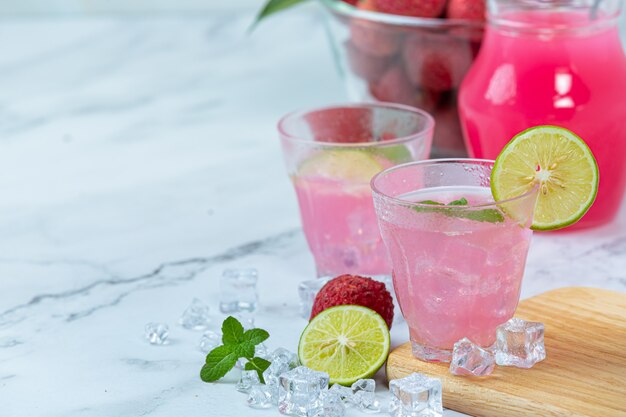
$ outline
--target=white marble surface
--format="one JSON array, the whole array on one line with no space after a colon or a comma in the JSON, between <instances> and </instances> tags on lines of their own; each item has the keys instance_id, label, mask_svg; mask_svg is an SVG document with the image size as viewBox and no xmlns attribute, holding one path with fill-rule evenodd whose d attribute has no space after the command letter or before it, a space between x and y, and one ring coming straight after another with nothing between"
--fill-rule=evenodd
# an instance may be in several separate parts
<instances>
[{"instance_id":1,"label":"white marble surface","mask_svg":"<svg viewBox=\"0 0 626 417\"><path fill-rule=\"evenodd\" d=\"M253 266L259 268L262 309L256 323L270 331L269 347L295 347L305 321L297 318L296 283L313 275L313 266L300 229L295 199L285 174L274 126L277 119L289 110L344 100L341 83L336 74L316 8L306 7L260 27L253 37L245 35L253 10L223 12L208 16L149 19L133 18L104 18L4 20L0 26L0 351L0 416L5 417L65 416L279 416L277 410L257 411L247 408L243 397L229 383L205 384L197 376L204 359L196 347L200 334L177 327L176 319L193 297L202 298L217 312L217 281L225 267ZM523 288L524 298L560 286L583 285L626 291L626 211L624 207L616 223L594 231L534 236ZM172 344L161 347L150 346L142 339L143 325L150 320L170 323ZM398 325L393 332L394 345L406 340L406 330ZM215 324L223 317L214 313Z\"/></svg>"}]
</instances>

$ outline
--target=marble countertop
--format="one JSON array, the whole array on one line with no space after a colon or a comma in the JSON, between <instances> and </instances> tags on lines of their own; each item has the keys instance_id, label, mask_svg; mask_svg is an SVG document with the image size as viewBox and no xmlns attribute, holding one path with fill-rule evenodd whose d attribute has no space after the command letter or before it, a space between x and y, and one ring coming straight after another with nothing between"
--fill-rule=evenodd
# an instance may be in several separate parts
<instances>
[{"instance_id":1,"label":"marble countertop","mask_svg":"<svg viewBox=\"0 0 626 417\"><path fill-rule=\"evenodd\" d=\"M284 346L294 350L305 321L298 317L297 284L315 273L300 227L295 198L284 170L275 129L275 120L290 110L345 100L316 7L305 7L261 26L253 36L245 35L254 10L219 12L210 15L146 19L135 17L5 19L0 26L0 240L0 411L2 417L73 416L279 416L277 410L252 411L230 383L204 384L197 375L205 357L196 347L201 333L181 329L175 322L194 296L211 305L215 327L223 320L218 310L218 278L226 267L257 267L262 307L255 324L270 330L269 348ZM626 291L626 205L615 223L599 230L534 236L527 265L523 298L562 286L583 285ZM151 320L170 324L171 344L155 348L142 338L144 325ZM407 339L406 329L397 325L393 331L394 346Z\"/></svg>"}]
</instances>

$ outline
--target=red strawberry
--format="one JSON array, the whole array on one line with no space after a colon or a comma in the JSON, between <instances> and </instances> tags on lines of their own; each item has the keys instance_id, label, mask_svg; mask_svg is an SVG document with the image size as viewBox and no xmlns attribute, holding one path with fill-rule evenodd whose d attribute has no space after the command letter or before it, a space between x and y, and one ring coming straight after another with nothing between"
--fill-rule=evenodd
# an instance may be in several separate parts
<instances>
[{"instance_id":1,"label":"red strawberry","mask_svg":"<svg viewBox=\"0 0 626 417\"><path fill-rule=\"evenodd\" d=\"M357 7L364 10L371 11L377 11L377 10L374 4L374 0L359 0L361 1L357 1Z\"/></svg>"},{"instance_id":2,"label":"red strawberry","mask_svg":"<svg viewBox=\"0 0 626 417\"><path fill-rule=\"evenodd\" d=\"M472 61L472 53L469 44L464 40L441 34L422 33L415 35L406 42L403 51L404 62L407 75L410 81L416 86L435 91L445 91L459 86Z\"/></svg>"},{"instance_id":3,"label":"red strawberry","mask_svg":"<svg viewBox=\"0 0 626 417\"><path fill-rule=\"evenodd\" d=\"M373 56L384 57L388 57L395 54L399 51L401 39L396 29L386 27L378 23L356 19L351 22L350 29L352 43L362 51Z\"/></svg>"},{"instance_id":4,"label":"red strawberry","mask_svg":"<svg viewBox=\"0 0 626 417\"><path fill-rule=\"evenodd\" d=\"M358 2L358 0L341 0L344 2L349 4L353 6L356 6Z\"/></svg>"},{"instance_id":5,"label":"red strawberry","mask_svg":"<svg viewBox=\"0 0 626 417\"><path fill-rule=\"evenodd\" d=\"M350 107L336 108L324 109L306 114L306 120L316 141L339 143L350 143L367 142L371 141L373 137L372 128L372 112L366 109Z\"/></svg>"},{"instance_id":6,"label":"red strawberry","mask_svg":"<svg viewBox=\"0 0 626 417\"><path fill-rule=\"evenodd\" d=\"M374 5L377 10L384 13L408 16L421 17L438 17L442 15L445 7L446 0L373 0Z\"/></svg>"},{"instance_id":7,"label":"red strawberry","mask_svg":"<svg viewBox=\"0 0 626 417\"><path fill-rule=\"evenodd\" d=\"M380 101L399 103L421 108L427 111L431 111L437 104L439 92L423 91L415 88L408 79L402 67L395 66L386 71L384 75L376 83L370 83L370 92L374 98Z\"/></svg>"},{"instance_id":8,"label":"red strawberry","mask_svg":"<svg viewBox=\"0 0 626 417\"><path fill-rule=\"evenodd\" d=\"M448 2L446 14L447 18L454 19L462 19L480 21L485 21L485 11L486 9L485 0L449 0Z\"/></svg>"},{"instance_id":9,"label":"red strawberry","mask_svg":"<svg viewBox=\"0 0 626 417\"><path fill-rule=\"evenodd\" d=\"M348 63L354 74L367 81L376 81L382 76L387 68L390 64L391 59L387 58L368 54L362 51L351 42L348 41L344 43L347 56Z\"/></svg>"},{"instance_id":10,"label":"red strawberry","mask_svg":"<svg viewBox=\"0 0 626 417\"><path fill-rule=\"evenodd\" d=\"M324 285L318 293L315 298L310 319L312 319L318 314L328 308L339 305L360 305L371 309L377 312L385 321L390 329L393 321L394 311L393 300L384 283L368 278L355 275L349 275L347 274L336 277Z\"/></svg>"},{"instance_id":11,"label":"red strawberry","mask_svg":"<svg viewBox=\"0 0 626 417\"><path fill-rule=\"evenodd\" d=\"M439 151L444 150L446 154L451 156L462 157L466 156L466 152L457 109L456 100L452 99L438 108L433 115L436 121L436 126L433 141L433 147L438 149Z\"/></svg>"}]
</instances>

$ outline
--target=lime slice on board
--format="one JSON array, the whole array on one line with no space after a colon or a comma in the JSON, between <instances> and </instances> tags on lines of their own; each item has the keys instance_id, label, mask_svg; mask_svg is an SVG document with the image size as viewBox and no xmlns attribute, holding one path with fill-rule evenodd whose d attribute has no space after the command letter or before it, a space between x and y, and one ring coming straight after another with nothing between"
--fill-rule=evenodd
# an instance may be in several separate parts
<instances>
[{"instance_id":1,"label":"lime slice on board","mask_svg":"<svg viewBox=\"0 0 626 417\"><path fill-rule=\"evenodd\" d=\"M596 198L599 181L599 173L596 161L591 151L584 141L572 132L566 129L554 126L537 126L524 131L514 137L504 148L496 159L491 175L491 190L496 201L506 200L521 195L539 184L539 192L531 228L535 230L553 230L563 228L576 222L585 214Z\"/></svg>"},{"instance_id":2,"label":"lime slice on board","mask_svg":"<svg viewBox=\"0 0 626 417\"><path fill-rule=\"evenodd\" d=\"M299 359L303 365L315 370L326 372L330 375L330 382L348 386L360 379L372 377L386 360L390 350L390 338L389 331L383 318L373 310L365 307L354 305L340 305L325 310L312 319L301 335L298 350Z\"/></svg>"},{"instance_id":3,"label":"lime slice on board","mask_svg":"<svg viewBox=\"0 0 626 417\"><path fill-rule=\"evenodd\" d=\"M356 150L330 150L319 153L303 162L298 171L298 176L318 176L358 183L369 183L372 177L385 167L366 151Z\"/></svg>"}]
</instances>

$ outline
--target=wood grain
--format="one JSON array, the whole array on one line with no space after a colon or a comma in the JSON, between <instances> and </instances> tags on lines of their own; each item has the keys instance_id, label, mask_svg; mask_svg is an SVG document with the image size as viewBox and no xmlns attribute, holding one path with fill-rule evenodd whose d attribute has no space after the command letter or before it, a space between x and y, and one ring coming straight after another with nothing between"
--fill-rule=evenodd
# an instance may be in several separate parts
<instances>
[{"instance_id":1,"label":"wood grain","mask_svg":"<svg viewBox=\"0 0 626 417\"><path fill-rule=\"evenodd\" d=\"M606 417L626 417L626 294L599 289L574 287L554 290L521 302L515 317L544 323L547 358L529 370L506 367L497 367L491 376L481 378L452 376L449 372L447 364L423 362L413 358L409 342L397 348L389 356L387 364L387 376L389 380L403 377L413 372L419 372L441 378L443 386L443 397L444 407L479 417L527 417L531 416Z\"/></svg>"}]
</instances>

